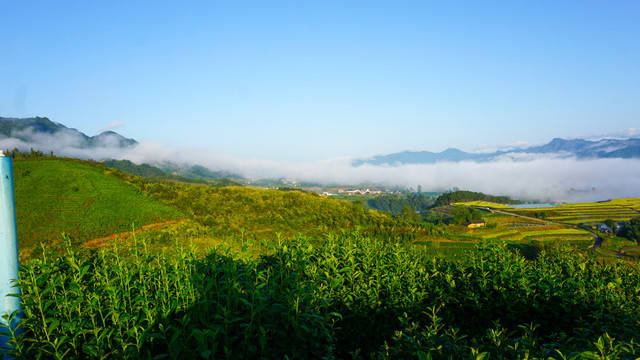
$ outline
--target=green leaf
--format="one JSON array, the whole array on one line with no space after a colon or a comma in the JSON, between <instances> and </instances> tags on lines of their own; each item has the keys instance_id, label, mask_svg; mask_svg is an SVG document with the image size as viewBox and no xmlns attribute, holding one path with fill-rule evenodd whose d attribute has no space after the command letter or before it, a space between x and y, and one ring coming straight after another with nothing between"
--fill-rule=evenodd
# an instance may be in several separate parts
<instances>
[{"instance_id":1,"label":"green leaf","mask_svg":"<svg viewBox=\"0 0 640 360\"><path fill-rule=\"evenodd\" d=\"M430 360L432 359L431 354L425 353L424 351L418 350L417 353L416 353L419 360Z\"/></svg>"}]
</instances>

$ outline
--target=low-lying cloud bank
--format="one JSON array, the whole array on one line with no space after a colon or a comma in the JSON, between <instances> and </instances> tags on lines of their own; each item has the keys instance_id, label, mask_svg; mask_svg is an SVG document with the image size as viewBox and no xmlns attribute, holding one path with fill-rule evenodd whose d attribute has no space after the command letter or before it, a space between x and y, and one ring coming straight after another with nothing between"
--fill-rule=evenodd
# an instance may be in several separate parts
<instances>
[{"instance_id":1,"label":"low-lying cloud bank","mask_svg":"<svg viewBox=\"0 0 640 360\"><path fill-rule=\"evenodd\" d=\"M209 154L203 149L184 149L168 148L157 143L143 142L127 148L104 147L90 148L74 148L74 140L51 135L47 138L39 137L37 143L23 141L13 138L0 139L0 149L18 148L22 150L37 149L46 153L53 151L55 155L98 160L109 159L127 159L135 163L159 163L167 161L178 164L201 165L215 171L225 171L238 174L250 179L263 178L282 178L325 185L357 185L362 183L416 188L419 184L424 191L442 191L456 187L463 189L529 200L574 202L603 200L620 197L640 197L640 159L604 159L582 160L557 156L529 154L520 158L504 158L489 162L445 162L433 164L417 164L394 166L361 165L356 167L352 165L353 158L349 157L312 162L282 162L254 159L241 159L219 154Z\"/></svg>"}]
</instances>

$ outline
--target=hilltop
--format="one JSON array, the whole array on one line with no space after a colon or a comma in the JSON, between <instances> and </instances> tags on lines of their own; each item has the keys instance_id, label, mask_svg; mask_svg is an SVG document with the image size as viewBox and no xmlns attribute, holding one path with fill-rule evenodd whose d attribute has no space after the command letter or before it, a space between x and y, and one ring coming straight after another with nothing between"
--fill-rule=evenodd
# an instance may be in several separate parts
<instances>
[{"instance_id":1,"label":"hilltop","mask_svg":"<svg viewBox=\"0 0 640 360\"><path fill-rule=\"evenodd\" d=\"M241 187L221 187L217 188L185 184L168 185L155 183L149 185L144 189L153 197L180 210L208 228L211 233L221 237L243 236L254 239L271 239L280 236L288 238L298 235L316 236L321 237L328 233L339 233L343 231L359 229L366 231L378 229L407 227L409 226L388 214L363 208L360 204L319 196L314 193L305 193L297 191L287 191Z\"/></svg>"},{"instance_id":2,"label":"hilltop","mask_svg":"<svg viewBox=\"0 0 640 360\"><path fill-rule=\"evenodd\" d=\"M14 138L28 144L37 144L41 143L43 139L43 135L53 137L66 144L72 147L84 149L89 148L123 148L132 146L138 143L136 140L127 138L113 131L105 131L95 136L88 136L74 128L69 128L60 123L52 121L45 117L23 118L8 118L0 117L0 139L5 138Z\"/></svg>"}]
</instances>

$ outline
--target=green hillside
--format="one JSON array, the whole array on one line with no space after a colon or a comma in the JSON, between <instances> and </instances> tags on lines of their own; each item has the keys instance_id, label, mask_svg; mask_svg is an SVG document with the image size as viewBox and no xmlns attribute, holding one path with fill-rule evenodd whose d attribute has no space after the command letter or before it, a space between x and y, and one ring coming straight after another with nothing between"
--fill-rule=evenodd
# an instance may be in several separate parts
<instances>
[{"instance_id":1,"label":"green hillside","mask_svg":"<svg viewBox=\"0 0 640 360\"><path fill-rule=\"evenodd\" d=\"M41 243L58 244L63 240L62 233L68 233L76 243L94 247L109 245L103 241L86 241L118 234L124 240L130 235L132 228L140 229L146 225L162 223L187 218L190 222L154 228L139 235L146 241L164 247L174 244L175 234L181 234L179 241L184 244L194 243L204 248L229 240L235 247L239 234L244 239L273 241L279 237L286 238L302 235L321 238L327 234L357 229L375 237L391 240L418 240L439 231L436 225L425 223L411 223L384 213L365 209L361 205L308 193L240 187L219 187L225 183L191 184L164 179L146 180L96 162L41 156L19 157L14 160L14 171L20 252L23 258L31 257Z\"/></svg>"},{"instance_id":2,"label":"green hillside","mask_svg":"<svg viewBox=\"0 0 640 360\"><path fill-rule=\"evenodd\" d=\"M62 232L67 233L79 242L131 230L133 225L139 227L149 224L185 218L179 211L155 201L139 191L137 186L125 182L113 175L118 173L101 165L71 159L55 158L43 158L27 159L17 158L14 162L14 179L18 236L21 256L29 256L40 243L55 244L62 240Z\"/></svg>"},{"instance_id":3,"label":"green hillside","mask_svg":"<svg viewBox=\"0 0 640 360\"><path fill-rule=\"evenodd\" d=\"M356 229L397 240L407 240L434 233L436 226L428 223L410 223L386 213L364 209L362 205L320 196L314 193L305 193L294 191L271 190L242 187L228 187L216 188L208 186L188 184L172 184L148 183L144 190L157 199L180 210L208 228L211 234L218 237L234 237L241 234L252 239L272 239L278 236L289 237L300 235L322 237L328 233L339 233L343 231Z\"/></svg>"},{"instance_id":4,"label":"green hillside","mask_svg":"<svg viewBox=\"0 0 640 360\"><path fill-rule=\"evenodd\" d=\"M637 359L637 335L640 322L638 268L619 261L605 263L593 254L566 245L524 260L512 243L553 233L556 238L575 235L555 224L506 229L518 221L509 214L483 212L487 226L479 229L414 221L367 209L358 204L302 192L147 181L97 163L45 157L15 160L14 169L21 252L28 251L33 258L22 262L20 273L24 315L21 325L24 332L11 340L16 358L114 359L165 358L280 359L284 358L353 359ZM144 225L184 218L188 221L144 232L138 238L97 251L76 244ZM60 232L68 232L79 240L60 248L59 253L40 256L34 250L40 242L60 243ZM471 244L461 258L434 256L433 249L461 243ZM269 242L256 257L247 239ZM202 253L198 247L184 247L195 239L213 247ZM160 251L147 246L158 239L169 246ZM508 236L511 245L500 241Z\"/></svg>"}]
</instances>

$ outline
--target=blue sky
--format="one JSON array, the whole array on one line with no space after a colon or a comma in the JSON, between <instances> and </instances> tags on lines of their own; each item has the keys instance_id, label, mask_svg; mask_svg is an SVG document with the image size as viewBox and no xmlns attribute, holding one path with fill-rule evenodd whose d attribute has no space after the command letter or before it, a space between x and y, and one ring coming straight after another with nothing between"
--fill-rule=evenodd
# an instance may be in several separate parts
<instances>
[{"instance_id":1,"label":"blue sky","mask_svg":"<svg viewBox=\"0 0 640 360\"><path fill-rule=\"evenodd\" d=\"M470 151L524 142L534 144L560 138L639 134L640 107L640 1L416 1L394 2L358 1L227 1L0 1L0 116L11 117L45 116L91 135L113 124L121 125L114 130L126 136L176 147L192 147L206 153L249 159L311 161L344 156L362 156L408 150L441 151L451 146Z\"/></svg>"}]
</instances>

